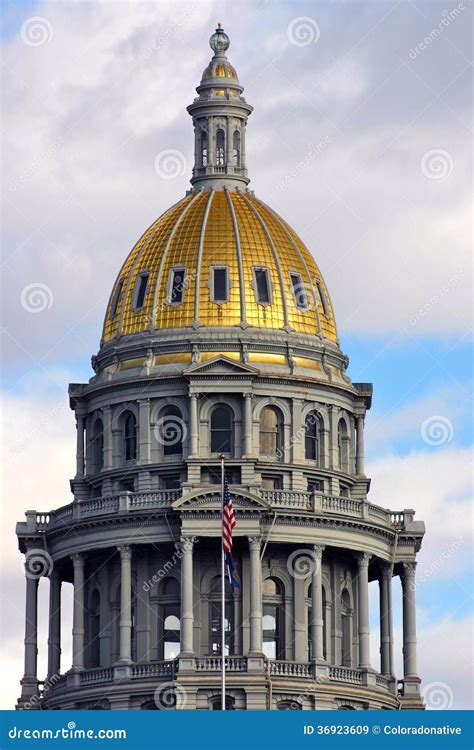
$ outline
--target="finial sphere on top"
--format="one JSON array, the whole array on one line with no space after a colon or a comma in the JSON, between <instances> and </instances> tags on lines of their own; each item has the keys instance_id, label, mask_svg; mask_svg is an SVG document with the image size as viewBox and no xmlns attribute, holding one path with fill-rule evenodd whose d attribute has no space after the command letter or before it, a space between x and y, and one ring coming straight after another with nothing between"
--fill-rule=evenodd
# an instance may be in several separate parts
<instances>
[{"instance_id":1,"label":"finial sphere on top","mask_svg":"<svg viewBox=\"0 0 474 750\"><path fill-rule=\"evenodd\" d=\"M219 22L217 29L214 34L210 38L209 43L212 50L216 53L221 52L225 52L229 48L230 44L230 40L228 36L224 31Z\"/></svg>"}]
</instances>

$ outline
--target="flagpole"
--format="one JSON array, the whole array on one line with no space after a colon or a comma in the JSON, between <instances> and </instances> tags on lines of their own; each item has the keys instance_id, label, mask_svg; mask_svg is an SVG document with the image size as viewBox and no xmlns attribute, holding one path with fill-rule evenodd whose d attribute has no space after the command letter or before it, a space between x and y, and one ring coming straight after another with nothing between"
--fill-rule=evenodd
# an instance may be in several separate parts
<instances>
[{"instance_id":1,"label":"flagpole","mask_svg":"<svg viewBox=\"0 0 474 750\"><path fill-rule=\"evenodd\" d=\"M221 707L224 712L225 708L225 692L226 688L225 683L225 564L224 541L224 485L225 471L224 456L221 454L221 543L221 669L222 673L221 698Z\"/></svg>"}]
</instances>

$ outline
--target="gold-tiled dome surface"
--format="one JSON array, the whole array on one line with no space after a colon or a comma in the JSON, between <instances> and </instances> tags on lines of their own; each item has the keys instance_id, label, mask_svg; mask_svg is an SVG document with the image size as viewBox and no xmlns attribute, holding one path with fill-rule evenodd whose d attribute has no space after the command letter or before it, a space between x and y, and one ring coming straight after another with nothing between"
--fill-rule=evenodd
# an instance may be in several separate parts
<instances>
[{"instance_id":1,"label":"gold-tiled dome surface","mask_svg":"<svg viewBox=\"0 0 474 750\"><path fill-rule=\"evenodd\" d=\"M139 240L124 263L112 290L103 329L103 341L107 342L119 336L135 334L157 329L164 330L205 326L220 327L245 326L263 329L284 329L310 335L320 334L331 341L337 341L337 331L332 307L324 280L311 254L295 232L271 209L250 193L217 190L191 193L157 219ZM228 268L229 284L228 301L221 303L212 302L210 276L212 266L224 266ZM272 290L271 304L257 302L254 279L254 267L267 268ZM183 298L179 304L169 302L169 282L171 270L178 267L186 269ZM306 290L307 309L299 309L294 296L290 274L299 274ZM143 307L135 310L137 281L142 274L149 274Z\"/></svg>"}]
</instances>

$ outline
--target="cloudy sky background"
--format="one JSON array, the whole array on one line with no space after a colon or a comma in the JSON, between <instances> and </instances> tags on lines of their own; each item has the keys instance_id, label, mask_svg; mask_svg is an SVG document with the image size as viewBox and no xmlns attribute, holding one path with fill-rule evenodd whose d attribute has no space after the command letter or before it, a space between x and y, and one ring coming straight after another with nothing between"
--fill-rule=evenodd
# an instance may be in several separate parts
<instances>
[{"instance_id":1,"label":"cloudy sky background","mask_svg":"<svg viewBox=\"0 0 474 750\"><path fill-rule=\"evenodd\" d=\"M419 559L418 612L419 666L429 707L472 708L472 600L470 426L472 415L472 274L470 248L471 115L470 78L472 7L462 2L217 2L6 2L3 32L3 145L2 384L3 408L2 599L2 709L14 706L22 673L24 585L21 558L16 549L14 526L28 508L47 510L71 501L67 482L74 472L75 424L67 402L67 384L90 378L90 356L97 351L106 303L121 263L142 231L189 187L193 148L192 125L185 110L211 54L206 40L220 20L232 39L228 55L255 110L248 125L247 156L252 188L294 226L317 259L331 292L344 351L350 355L352 380L374 382L374 404L367 423L368 474L372 477L371 502L394 509L413 508L428 530ZM44 671L46 651L47 584L40 582L40 672ZM169 148L179 152L178 175L170 180L156 169L157 157ZM378 666L377 593L371 584L372 660ZM396 587L396 652L401 676L400 593ZM65 591L64 626L70 627L70 592ZM65 665L71 638L65 630Z\"/></svg>"}]
</instances>

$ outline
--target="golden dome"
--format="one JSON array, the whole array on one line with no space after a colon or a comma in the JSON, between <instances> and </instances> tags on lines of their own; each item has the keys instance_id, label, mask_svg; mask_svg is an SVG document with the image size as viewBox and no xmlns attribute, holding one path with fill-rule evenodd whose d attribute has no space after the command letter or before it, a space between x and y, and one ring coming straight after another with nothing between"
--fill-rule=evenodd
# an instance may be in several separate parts
<instances>
[{"instance_id":1,"label":"golden dome","mask_svg":"<svg viewBox=\"0 0 474 750\"><path fill-rule=\"evenodd\" d=\"M323 278L308 249L283 219L251 193L219 189L192 192L157 219L139 240L125 261L114 285L108 306L103 331L103 341L108 342L117 337L143 333L148 331L208 327L237 327L294 331L301 334L318 335L333 342L337 341L336 326L331 303ZM214 286L218 282L221 290L217 300Z\"/></svg>"}]
</instances>

